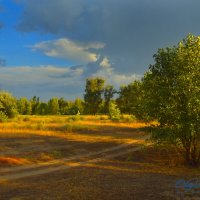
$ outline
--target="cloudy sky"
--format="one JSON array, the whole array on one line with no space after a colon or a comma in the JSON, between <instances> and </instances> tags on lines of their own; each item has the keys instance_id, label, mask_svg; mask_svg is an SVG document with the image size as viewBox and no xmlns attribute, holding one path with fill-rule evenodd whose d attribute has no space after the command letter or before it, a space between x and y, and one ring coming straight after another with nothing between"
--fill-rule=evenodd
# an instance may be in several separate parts
<instances>
[{"instance_id":1,"label":"cloudy sky","mask_svg":"<svg viewBox=\"0 0 200 200\"><path fill-rule=\"evenodd\" d=\"M63 97L70 99L77 97L82 97L86 77L97 76L106 78L108 83L112 84L118 87L141 77L148 68L149 64L153 63L152 55L160 48L176 44L189 33L200 35L200 0L194 0L95 0L0 0L0 88L11 92L18 97L25 96L29 98L35 95L40 96L44 101L54 96Z\"/></svg>"}]
</instances>

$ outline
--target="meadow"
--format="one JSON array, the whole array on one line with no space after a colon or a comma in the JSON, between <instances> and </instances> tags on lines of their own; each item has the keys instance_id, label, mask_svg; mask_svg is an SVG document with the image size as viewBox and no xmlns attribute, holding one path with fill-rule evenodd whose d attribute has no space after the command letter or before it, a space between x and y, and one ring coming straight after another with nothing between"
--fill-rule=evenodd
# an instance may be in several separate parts
<instances>
[{"instance_id":1,"label":"meadow","mask_svg":"<svg viewBox=\"0 0 200 200\"><path fill-rule=\"evenodd\" d=\"M181 179L188 180L195 177L200 177L198 168L192 169L182 164L182 159L172 147L160 146L155 146L149 139L149 132L144 132L144 128L150 125L140 122L125 114L122 119L117 121L110 120L106 115L86 116L33 116L23 116L21 115L0 124L0 199L73 199L78 199L82 200L91 199L170 199L179 199L175 186L177 180ZM198 194L189 192L183 197L186 199L198 199Z\"/></svg>"}]
</instances>

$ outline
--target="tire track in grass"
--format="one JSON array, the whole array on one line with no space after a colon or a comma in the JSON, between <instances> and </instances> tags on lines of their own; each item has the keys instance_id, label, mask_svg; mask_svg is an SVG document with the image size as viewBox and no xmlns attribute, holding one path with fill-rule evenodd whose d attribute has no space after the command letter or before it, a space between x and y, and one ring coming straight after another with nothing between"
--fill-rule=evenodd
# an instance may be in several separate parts
<instances>
[{"instance_id":1,"label":"tire track in grass","mask_svg":"<svg viewBox=\"0 0 200 200\"><path fill-rule=\"evenodd\" d=\"M45 174L58 171L61 170L65 170L74 167L85 166L92 163L102 162L102 161L122 155L132 152L136 151L145 146L140 143L142 142L130 142L132 143L118 145L114 147L95 152L91 152L87 154L83 154L75 156L70 158L58 159L53 161L36 164L31 165L29 166L25 166L9 168L4 169L0 171L1 175L0 176L0 182L19 179L28 177L33 176ZM148 137L143 137L139 139L142 140L148 139ZM89 158L93 156L98 156L95 158ZM81 160L85 160L86 158L86 161L79 161Z\"/></svg>"}]
</instances>

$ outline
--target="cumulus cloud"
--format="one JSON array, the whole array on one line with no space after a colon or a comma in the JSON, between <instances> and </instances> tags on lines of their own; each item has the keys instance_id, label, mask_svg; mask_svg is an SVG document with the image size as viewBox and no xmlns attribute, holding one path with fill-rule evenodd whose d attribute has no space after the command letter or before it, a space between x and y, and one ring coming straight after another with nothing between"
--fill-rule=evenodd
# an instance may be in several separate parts
<instances>
[{"instance_id":1,"label":"cumulus cloud","mask_svg":"<svg viewBox=\"0 0 200 200\"><path fill-rule=\"evenodd\" d=\"M129 74L129 75L116 72L116 71L110 62L111 61L107 58L109 57L105 57L98 63L100 63L99 66L97 62L97 65L96 72L91 73L90 76L93 77L101 77L107 80L109 83L110 84L114 85L117 89L122 85L125 85L129 83L134 81L135 80L139 80L143 77L141 75L137 74Z\"/></svg>"},{"instance_id":2,"label":"cumulus cloud","mask_svg":"<svg viewBox=\"0 0 200 200\"><path fill-rule=\"evenodd\" d=\"M47 100L53 96L62 97L69 99L73 99L77 97L83 97L84 90L85 84L85 80L88 76L93 77L99 77L106 78L108 83L113 84L117 89L121 84L126 84L130 82L140 78L142 76L136 75L127 75L117 74L111 66L103 67L98 65L95 72L86 75L84 72L87 71L88 65L84 66L67 67L63 68L55 66L46 66L34 67L30 66L12 67L0 68L0 87L13 93L16 97L27 96L29 99L35 95L40 96L42 100Z\"/></svg>"},{"instance_id":3,"label":"cumulus cloud","mask_svg":"<svg viewBox=\"0 0 200 200\"><path fill-rule=\"evenodd\" d=\"M98 54L94 52L94 50L98 50L104 48L105 44L97 42L91 42L87 44L83 44L76 42L73 41L66 38L62 38L57 40L49 41L44 41L36 44L32 46L29 47L33 49L33 50L37 50L40 51L46 55L52 57L60 58L64 59L78 62L81 64L86 64L89 62L96 62L98 58Z\"/></svg>"}]
</instances>

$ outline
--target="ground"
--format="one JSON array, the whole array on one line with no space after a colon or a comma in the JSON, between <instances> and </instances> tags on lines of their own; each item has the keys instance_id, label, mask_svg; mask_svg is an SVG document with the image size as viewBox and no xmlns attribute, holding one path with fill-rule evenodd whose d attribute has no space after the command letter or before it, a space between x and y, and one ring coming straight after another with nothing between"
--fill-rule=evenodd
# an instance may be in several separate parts
<instances>
[{"instance_id":1,"label":"ground","mask_svg":"<svg viewBox=\"0 0 200 200\"><path fill-rule=\"evenodd\" d=\"M60 116L47 116L43 117L35 116L21 116L16 119L9 122L0 124L0 200L55 200L69 200L124 200L150 200L161 199L165 200L180 199L200 199L199 192L190 188L187 192L183 191L179 194L175 185L178 180L183 179L187 182L193 178L200 180L199 169L190 168L182 164L180 156L172 149L164 147L157 147L147 140L149 137L148 133L141 131L141 127L147 126L147 124L135 122L129 118L125 119L120 122L113 122L108 120L106 116L87 116L83 117L77 116L66 117Z\"/></svg>"}]
</instances>

